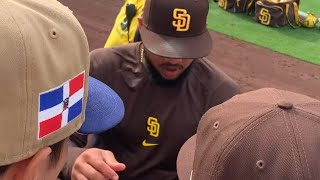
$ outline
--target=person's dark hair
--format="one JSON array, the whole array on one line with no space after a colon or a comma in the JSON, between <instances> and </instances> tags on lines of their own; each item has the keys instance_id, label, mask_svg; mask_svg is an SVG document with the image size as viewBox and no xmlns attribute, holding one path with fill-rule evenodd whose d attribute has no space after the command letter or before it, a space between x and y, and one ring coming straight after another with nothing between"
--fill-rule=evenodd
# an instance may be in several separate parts
<instances>
[{"instance_id":1,"label":"person's dark hair","mask_svg":"<svg viewBox=\"0 0 320 180\"><path fill-rule=\"evenodd\" d=\"M4 166L0 166L0 176L4 174L10 165L6 165Z\"/></svg>"},{"instance_id":2,"label":"person's dark hair","mask_svg":"<svg viewBox=\"0 0 320 180\"><path fill-rule=\"evenodd\" d=\"M54 144L49 146L50 147L52 151L49 156L50 162L50 168L55 167L57 164L59 160L63 145L64 145L65 142L66 144L66 139L63 140L58 142ZM7 170L10 166L10 164L8 165L0 166L0 176L2 176Z\"/></svg>"},{"instance_id":3,"label":"person's dark hair","mask_svg":"<svg viewBox=\"0 0 320 180\"><path fill-rule=\"evenodd\" d=\"M52 151L49 156L50 160L50 167L55 167L57 164L60 158L60 155L62 151L62 148L67 141L66 140L65 138L64 140L60 141L59 142L54 144L50 146L48 147L50 147Z\"/></svg>"}]
</instances>

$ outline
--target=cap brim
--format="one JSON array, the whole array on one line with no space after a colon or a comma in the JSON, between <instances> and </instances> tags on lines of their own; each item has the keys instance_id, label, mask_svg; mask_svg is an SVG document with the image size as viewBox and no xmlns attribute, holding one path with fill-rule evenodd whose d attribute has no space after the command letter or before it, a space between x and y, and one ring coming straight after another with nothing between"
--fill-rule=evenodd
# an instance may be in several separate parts
<instances>
[{"instance_id":1,"label":"cap brim","mask_svg":"<svg viewBox=\"0 0 320 180\"><path fill-rule=\"evenodd\" d=\"M124 115L124 106L123 102L116 92L112 90L109 86L98 80L91 77L89 77L88 82L88 98L85 113L85 120L78 132L82 134L94 134L102 132L110 129L120 123Z\"/></svg>"},{"instance_id":2,"label":"cap brim","mask_svg":"<svg viewBox=\"0 0 320 180\"><path fill-rule=\"evenodd\" d=\"M196 134L195 134L184 143L179 152L177 159L177 172L179 179L180 180L190 180L190 178L192 174L194 157L195 153L196 141Z\"/></svg>"},{"instance_id":3,"label":"cap brim","mask_svg":"<svg viewBox=\"0 0 320 180\"><path fill-rule=\"evenodd\" d=\"M205 32L198 36L192 37L174 37L157 34L149 30L142 26L140 29L141 38L145 47L152 53L163 57L187 59L200 58L207 56L210 52L212 48L212 40L210 35L208 31Z\"/></svg>"}]
</instances>

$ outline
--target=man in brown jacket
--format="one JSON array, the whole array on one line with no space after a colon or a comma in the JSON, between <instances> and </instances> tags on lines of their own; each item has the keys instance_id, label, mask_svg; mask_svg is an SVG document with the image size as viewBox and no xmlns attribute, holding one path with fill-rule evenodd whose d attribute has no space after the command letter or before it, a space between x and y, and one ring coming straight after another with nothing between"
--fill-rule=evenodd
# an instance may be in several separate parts
<instances>
[{"instance_id":1,"label":"man in brown jacket","mask_svg":"<svg viewBox=\"0 0 320 180\"><path fill-rule=\"evenodd\" d=\"M195 133L201 116L210 108L227 100L239 92L238 86L223 72L204 57L208 55L212 47L212 41L206 26L206 20L209 8L208 0L187 1L183 0L146 0L143 17L139 22L142 42L119 46L107 49L98 49L91 52L91 58L90 75L105 83L115 90L124 101L126 111L123 121L113 129L96 135L95 143L91 149L82 149L78 147L70 147L73 151L72 156L77 157L74 161L70 155L68 165L66 169L74 179L101 179L105 178L126 180L131 179L143 180L148 179L177 179L176 166L177 154L183 143ZM78 146L87 144L86 140L82 141L78 136L74 136L73 140Z\"/></svg>"}]
</instances>

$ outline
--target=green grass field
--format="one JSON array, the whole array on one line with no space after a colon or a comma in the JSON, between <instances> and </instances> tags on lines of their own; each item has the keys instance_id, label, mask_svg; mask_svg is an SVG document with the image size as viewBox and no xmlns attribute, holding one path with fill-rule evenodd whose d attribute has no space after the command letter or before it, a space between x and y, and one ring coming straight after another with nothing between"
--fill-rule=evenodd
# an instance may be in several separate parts
<instances>
[{"instance_id":1,"label":"green grass field","mask_svg":"<svg viewBox=\"0 0 320 180\"><path fill-rule=\"evenodd\" d=\"M253 16L248 16L244 13L231 13L219 8L217 4L210 0L210 9L208 19L208 25L209 29L226 34L232 37L252 43L293 57L316 64L320 64L320 22L314 29L309 29L301 27L297 29L292 29L289 25L281 28L275 28L262 25L254 21ZM310 11L319 16L320 16L320 0L310 0L308 1L301 1L300 10L304 12Z\"/></svg>"}]
</instances>

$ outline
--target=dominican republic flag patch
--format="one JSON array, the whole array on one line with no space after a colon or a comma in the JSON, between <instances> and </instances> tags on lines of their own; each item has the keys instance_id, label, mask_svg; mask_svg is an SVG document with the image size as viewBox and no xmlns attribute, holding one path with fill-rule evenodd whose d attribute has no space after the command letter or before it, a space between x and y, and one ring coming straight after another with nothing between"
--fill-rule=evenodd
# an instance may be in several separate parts
<instances>
[{"instance_id":1,"label":"dominican republic flag patch","mask_svg":"<svg viewBox=\"0 0 320 180\"><path fill-rule=\"evenodd\" d=\"M38 137L39 139L64 127L65 126L79 115L81 114L82 110L83 99L84 93L84 76L85 72L84 71L72 79L65 82L61 85L45 92L39 94L39 99L38 122Z\"/></svg>"}]
</instances>

